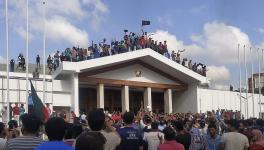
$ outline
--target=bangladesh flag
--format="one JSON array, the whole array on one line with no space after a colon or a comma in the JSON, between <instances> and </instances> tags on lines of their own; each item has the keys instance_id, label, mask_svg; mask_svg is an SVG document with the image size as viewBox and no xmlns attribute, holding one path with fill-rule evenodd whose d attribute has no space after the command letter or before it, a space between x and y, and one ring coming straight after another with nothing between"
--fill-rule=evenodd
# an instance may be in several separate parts
<instances>
[{"instance_id":1,"label":"bangladesh flag","mask_svg":"<svg viewBox=\"0 0 264 150\"><path fill-rule=\"evenodd\" d=\"M30 79L31 89L31 94L29 100L30 98L32 105L31 103L31 107L34 107L30 109L33 109L28 113L32 113L33 114L40 119L41 119L42 122L46 122L49 117L49 115L48 111L45 107L44 105L38 96L32 83Z\"/></svg>"}]
</instances>

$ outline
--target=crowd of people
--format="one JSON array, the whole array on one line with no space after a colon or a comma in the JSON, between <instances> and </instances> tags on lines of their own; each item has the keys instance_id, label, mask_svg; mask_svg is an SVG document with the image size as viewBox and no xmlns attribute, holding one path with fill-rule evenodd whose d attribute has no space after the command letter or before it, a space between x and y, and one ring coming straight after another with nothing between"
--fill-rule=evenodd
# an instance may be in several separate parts
<instances>
[{"instance_id":1,"label":"crowd of people","mask_svg":"<svg viewBox=\"0 0 264 150\"><path fill-rule=\"evenodd\" d=\"M59 60L62 61L73 61L73 62L86 60L107 56L114 55L127 52L146 48L150 48L155 51L176 62L204 76L206 76L206 65L201 63L193 63L192 65L192 60L189 60L186 58L181 59L180 55L182 54L180 53L186 51L184 50L180 50L176 51L172 50L171 54L167 46L167 41L156 41L150 37L152 35L145 32L144 31L142 35L131 32L127 34L128 30L125 30L125 34L122 40L118 41L117 40L113 40L109 43L108 44L106 39L105 39L97 44L92 43L91 47L85 48L81 48L77 47L67 48L62 52L57 51L54 56L54 63L57 68L59 64Z\"/></svg>"},{"instance_id":2,"label":"crowd of people","mask_svg":"<svg viewBox=\"0 0 264 150\"><path fill-rule=\"evenodd\" d=\"M130 31L129 35L127 30L125 30L125 34L121 41L113 40L108 43L106 39L103 40L97 44L92 43L92 45L87 48L83 48L77 47L67 48L61 52L57 51L53 56L49 55L47 59L47 67L49 70L49 74L56 70L56 69L62 61L70 61L74 62L87 60L107 56L114 55L131 51L147 48L149 48L168 58L204 76L206 76L207 69L205 64L199 63L194 63L186 58L181 58L181 53L186 50L180 50L176 51L174 50L170 51L167 46L167 41L156 41L151 38L151 34L144 32L141 34L137 34ZM22 54L19 54L18 59L18 64L16 69L20 69L25 70L25 59ZM41 56L37 55L36 60L36 69L40 70L40 57ZM10 62L11 70L14 71L15 60L14 62L13 58Z\"/></svg>"},{"instance_id":3,"label":"crowd of people","mask_svg":"<svg viewBox=\"0 0 264 150\"><path fill-rule=\"evenodd\" d=\"M79 118L72 111L72 121L68 122L64 115L59 115L59 117L50 117L47 122L43 123L35 115L25 113L19 117L23 126L19 127L17 121L13 120L9 121L7 125L1 122L0 125L0 149L12 150L23 149L27 150L34 149L38 150L57 149L69 150L73 149L80 150L144 150L206 150L264 150L264 120L255 118L248 119L244 120L239 111L229 111L225 110L209 111L206 113L186 113L164 114L156 114L152 112L141 110L135 114L131 112L126 112L122 114L117 112L111 114L101 109L95 109L87 114L81 114Z\"/></svg>"}]
</instances>

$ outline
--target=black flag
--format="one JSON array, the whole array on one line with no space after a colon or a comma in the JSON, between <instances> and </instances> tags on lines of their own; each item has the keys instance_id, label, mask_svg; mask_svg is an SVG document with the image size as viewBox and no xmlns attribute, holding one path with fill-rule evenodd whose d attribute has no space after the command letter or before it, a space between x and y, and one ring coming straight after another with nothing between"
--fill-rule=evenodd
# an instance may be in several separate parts
<instances>
[{"instance_id":1,"label":"black flag","mask_svg":"<svg viewBox=\"0 0 264 150\"><path fill-rule=\"evenodd\" d=\"M150 21L142 20L142 26L146 25L150 25Z\"/></svg>"}]
</instances>

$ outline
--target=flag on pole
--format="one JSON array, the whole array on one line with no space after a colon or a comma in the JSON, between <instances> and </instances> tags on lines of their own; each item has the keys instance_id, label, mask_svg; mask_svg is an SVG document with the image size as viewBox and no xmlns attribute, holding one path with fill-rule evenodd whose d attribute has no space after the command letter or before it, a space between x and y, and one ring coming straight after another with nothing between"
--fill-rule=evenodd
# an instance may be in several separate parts
<instances>
[{"instance_id":1,"label":"flag on pole","mask_svg":"<svg viewBox=\"0 0 264 150\"><path fill-rule=\"evenodd\" d=\"M31 89L31 99L33 103L33 108L32 113L40 119L42 120L40 121L46 122L49 117L49 115L48 110L47 110L42 102L38 96L32 83L30 79Z\"/></svg>"},{"instance_id":2,"label":"flag on pole","mask_svg":"<svg viewBox=\"0 0 264 150\"><path fill-rule=\"evenodd\" d=\"M142 20L142 26L146 25L150 25L150 21Z\"/></svg>"}]
</instances>

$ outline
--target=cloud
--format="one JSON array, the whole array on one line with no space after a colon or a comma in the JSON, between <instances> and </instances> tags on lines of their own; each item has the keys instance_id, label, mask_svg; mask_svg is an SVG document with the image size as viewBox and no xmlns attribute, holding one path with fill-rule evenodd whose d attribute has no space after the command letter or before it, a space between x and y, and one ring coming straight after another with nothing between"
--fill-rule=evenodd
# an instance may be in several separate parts
<instances>
[{"instance_id":1,"label":"cloud","mask_svg":"<svg viewBox=\"0 0 264 150\"><path fill-rule=\"evenodd\" d=\"M94 9L94 10L99 12L102 13L106 13L108 11L108 7L100 0L83 0L83 3L86 4L90 5L95 8Z\"/></svg>"},{"instance_id":2,"label":"cloud","mask_svg":"<svg viewBox=\"0 0 264 150\"><path fill-rule=\"evenodd\" d=\"M25 41L26 39L26 32L25 28L21 27L17 27L19 28L15 28L15 29L19 36L23 38ZM34 35L33 34L29 32L28 39L29 37L29 41L31 41L34 37Z\"/></svg>"},{"instance_id":3,"label":"cloud","mask_svg":"<svg viewBox=\"0 0 264 150\"><path fill-rule=\"evenodd\" d=\"M162 30L158 30L151 36L155 40L163 42L165 40L167 41L169 50L173 50L186 49L186 52L183 53L183 55L190 58L201 59L207 62L207 63L214 62L214 64L224 65L227 64L237 63L237 47L238 43L245 46L246 44L247 50L251 44L251 42L248 35L240 30L238 27L227 25L221 22L213 21L215 22L209 22L204 24L203 30L201 34L194 34L190 35L190 39L192 40L193 44L188 44L184 43L184 41L177 39L177 37L167 31Z\"/></svg>"},{"instance_id":4,"label":"cloud","mask_svg":"<svg viewBox=\"0 0 264 150\"><path fill-rule=\"evenodd\" d=\"M164 27L165 26L169 27L173 27L174 24L173 23L171 15L167 15L169 14L162 16L158 16L157 19L159 24Z\"/></svg>"},{"instance_id":5,"label":"cloud","mask_svg":"<svg viewBox=\"0 0 264 150\"><path fill-rule=\"evenodd\" d=\"M92 27L97 30L99 29L100 25L104 20L105 16L105 14L107 14L109 10L108 9L107 5L102 2L102 0L82 0L83 4L87 5L88 7L91 11L88 16L90 19Z\"/></svg>"},{"instance_id":6,"label":"cloud","mask_svg":"<svg viewBox=\"0 0 264 150\"><path fill-rule=\"evenodd\" d=\"M207 76L211 81L215 82L218 81L216 82L222 81L226 81L230 79L230 73L227 67L223 66L208 66Z\"/></svg>"},{"instance_id":7,"label":"cloud","mask_svg":"<svg viewBox=\"0 0 264 150\"><path fill-rule=\"evenodd\" d=\"M190 10L190 13L197 14L197 13L201 13L201 12L206 10L207 8L208 7L204 5L200 5L202 6L195 7Z\"/></svg>"},{"instance_id":8,"label":"cloud","mask_svg":"<svg viewBox=\"0 0 264 150\"><path fill-rule=\"evenodd\" d=\"M88 34L83 30L77 28L70 23L64 18L60 18L56 17L49 20L47 20L46 26L48 30L47 35L50 39L59 41L60 40L64 40L69 43L75 46L86 47L88 46Z\"/></svg>"},{"instance_id":9,"label":"cloud","mask_svg":"<svg viewBox=\"0 0 264 150\"><path fill-rule=\"evenodd\" d=\"M176 36L171 34L167 31L161 30L157 30L155 33L149 33L154 35L150 36L156 41L162 42L166 40L169 51L176 50L176 51L179 50L185 49L187 50L183 53L185 58L185 56L191 57L191 58L196 56L200 53L201 49L198 45L194 44L190 44L190 45L184 43L183 41L179 40L178 40Z\"/></svg>"},{"instance_id":10,"label":"cloud","mask_svg":"<svg viewBox=\"0 0 264 150\"><path fill-rule=\"evenodd\" d=\"M92 27L97 30L100 28L100 25L105 16L104 16L108 11L107 6L100 0L68 0L64 1L58 0L50 0L45 2L46 12L46 23L47 27L46 30L47 36L47 40L51 39L52 40L58 43L63 42L68 42L64 44L80 45L87 46L88 44L88 33L84 29L80 28L80 25L85 24ZM10 27L21 37L25 40L26 32L25 24L26 18L26 1L21 0L19 1L10 1L9 4L10 10L9 8ZM29 6L29 37L33 40L39 39L43 33L43 6L42 1L30 1ZM1 18L5 15L0 14ZM85 23L90 21L90 24Z\"/></svg>"},{"instance_id":11,"label":"cloud","mask_svg":"<svg viewBox=\"0 0 264 150\"><path fill-rule=\"evenodd\" d=\"M264 28L258 28L257 30L258 32L263 34L264 32Z\"/></svg>"},{"instance_id":12,"label":"cloud","mask_svg":"<svg viewBox=\"0 0 264 150\"><path fill-rule=\"evenodd\" d=\"M0 64L5 64L6 63L6 59L4 57L0 56Z\"/></svg>"},{"instance_id":13,"label":"cloud","mask_svg":"<svg viewBox=\"0 0 264 150\"><path fill-rule=\"evenodd\" d=\"M237 61L237 46L239 42L243 45L250 46L251 44L250 40L247 34L241 31L238 27L230 26L220 22L214 21L215 22L210 22L205 24L203 29L203 33L200 35L192 35L191 39L204 50L202 54L203 55L210 61L221 64L225 64L236 63Z\"/></svg>"},{"instance_id":14,"label":"cloud","mask_svg":"<svg viewBox=\"0 0 264 150\"><path fill-rule=\"evenodd\" d=\"M80 1L78 0L63 0L65 1L57 0L49 0L51 1L46 1L45 5L46 7L46 12L47 16L56 14L57 15L72 17L80 19L86 16L86 11L81 7L82 5ZM39 3L38 8L38 12L41 14L43 10L43 8L42 3Z\"/></svg>"}]
</instances>

